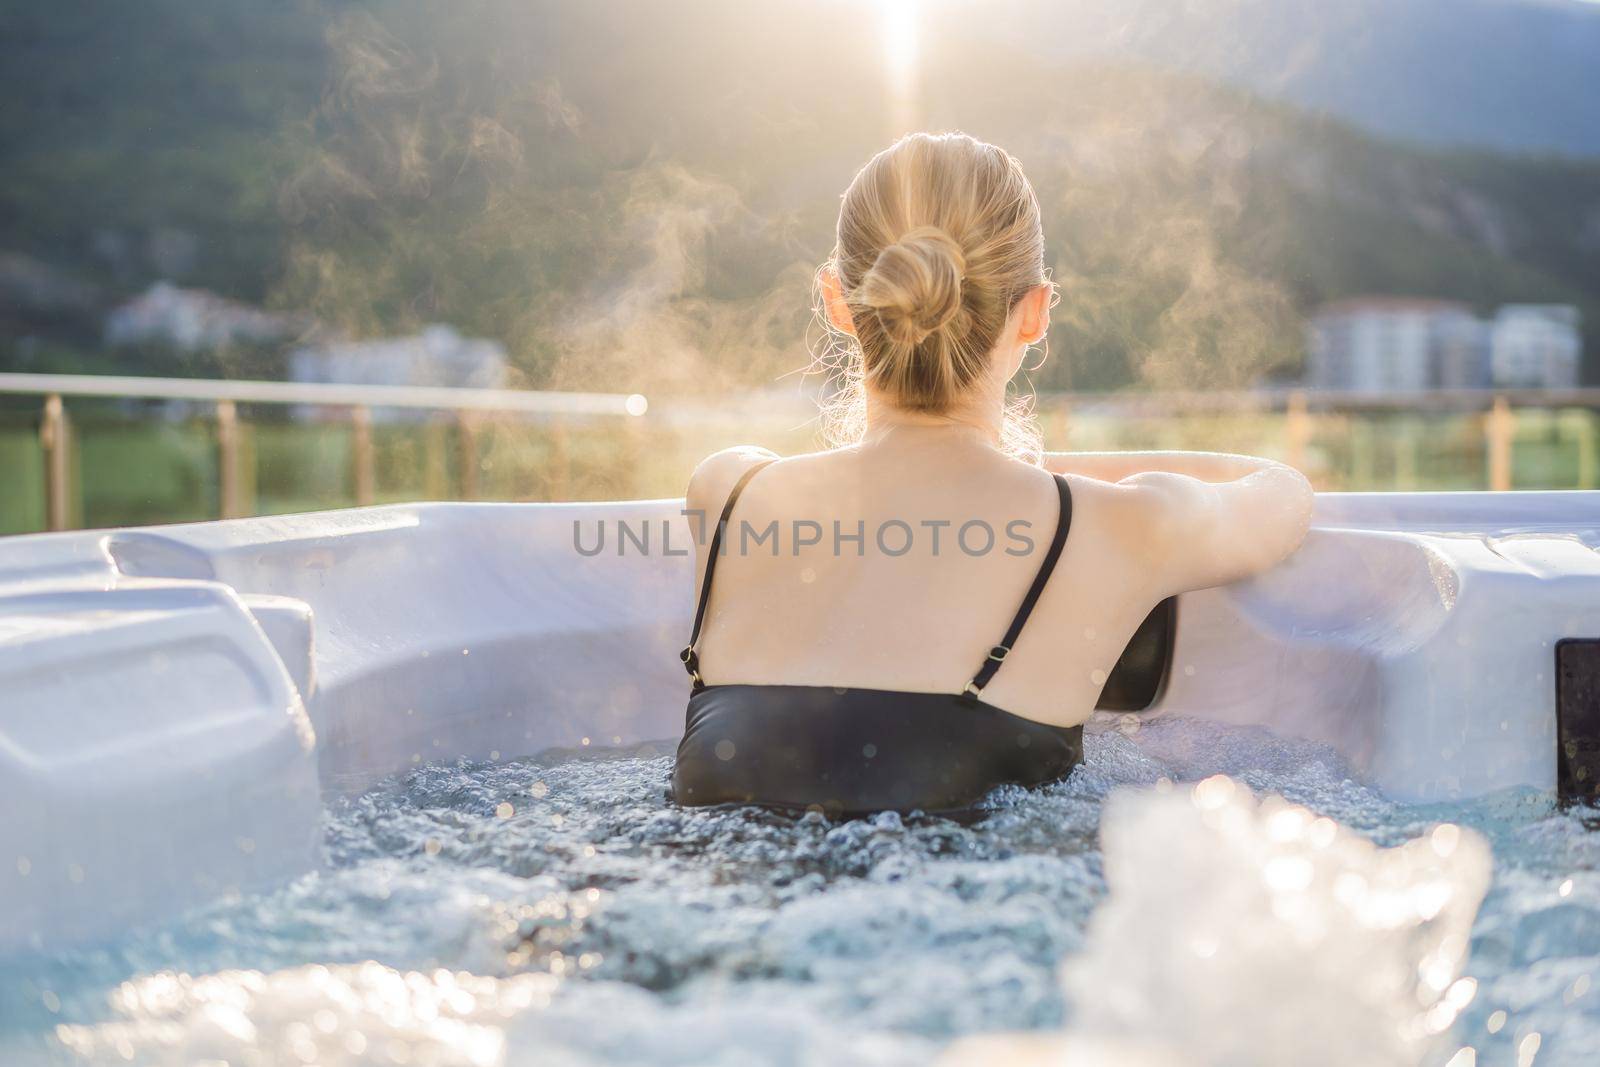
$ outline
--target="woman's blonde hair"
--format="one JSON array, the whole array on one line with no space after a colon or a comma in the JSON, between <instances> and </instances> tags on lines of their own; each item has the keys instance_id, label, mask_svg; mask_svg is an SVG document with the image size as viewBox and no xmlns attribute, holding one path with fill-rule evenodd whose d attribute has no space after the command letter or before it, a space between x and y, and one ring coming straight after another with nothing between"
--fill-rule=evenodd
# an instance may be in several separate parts
<instances>
[{"instance_id":1,"label":"woman's blonde hair","mask_svg":"<svg viewBox=\"0 0 1600 1067\"><path fill-rule=\"evenodd\" d=\"M1031 290L1046 282L1039 206L1018 161L1002 150L961 133L907 135L866 163L845 192L839 216L836 247L827 265L835 271L853 323L854 338L832 327L824 311L821 317L832 339L819 360L838 385L825 410L830 444L854 443L864 430L865 385L903 409L938 414L952 410L983 372L1013 305ZM1027 398L1009 404L1003 443L1010 451L1034 455L1040 449Z\"/></svg>"}]
</instances>

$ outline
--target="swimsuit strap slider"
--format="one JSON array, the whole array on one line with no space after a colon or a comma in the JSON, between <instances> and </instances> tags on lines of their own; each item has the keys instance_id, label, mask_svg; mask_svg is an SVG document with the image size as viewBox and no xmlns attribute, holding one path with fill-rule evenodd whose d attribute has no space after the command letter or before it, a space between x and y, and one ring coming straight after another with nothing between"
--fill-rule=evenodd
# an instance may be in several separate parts
<instances>
[{"instance_id":1,"label":"swimsuit strap slider","mask_svg":"<svg viewBox=\"0 0 1600 1067\"><path fill-rule=\"evenodd\" d=\"M697 687L703 684L698 668L698 653L691 644L680 651L680 658L692 680L693 684Z\"/></svg>"},{"instance_id":2,"label":"swimsuit strap slider","mask_svg":"<svg viewBox=\"0 0 1600 1067\"><path fill-rule=\"evenodd\" d=\"M1007 646L1001 645L996 645L990 651L987 658L994 661L999 662L1003 661L1010 650Z\"/></svg>"}]
</instances>

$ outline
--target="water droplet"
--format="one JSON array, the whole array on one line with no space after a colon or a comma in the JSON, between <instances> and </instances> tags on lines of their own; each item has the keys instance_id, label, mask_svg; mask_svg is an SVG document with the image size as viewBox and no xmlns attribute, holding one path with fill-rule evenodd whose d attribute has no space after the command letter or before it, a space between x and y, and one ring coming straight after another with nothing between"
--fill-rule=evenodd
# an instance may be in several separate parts
<instances>
[{"instance_id":1,"label":"water droplet","mask_svg":"<svg viewBox=\"0 0 1600 1067\"><path fill-rule=\"evenodd\" d=\"M1235 783L1225 775L1215 775L1204 779L1193 788L1193 798L1196 806L1203 810L1215 810L1224 806L1231 798L1235 789Z\"/></svg>"}]
</instances>

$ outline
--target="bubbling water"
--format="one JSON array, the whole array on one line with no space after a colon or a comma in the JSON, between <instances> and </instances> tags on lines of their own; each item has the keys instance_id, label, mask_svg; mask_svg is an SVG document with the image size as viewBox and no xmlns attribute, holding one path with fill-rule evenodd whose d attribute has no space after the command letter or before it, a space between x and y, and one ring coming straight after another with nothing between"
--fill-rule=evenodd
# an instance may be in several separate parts
<instances>
[{"instance_id":1,"label":"bubbling water","mask_svg":"<svg viewBox=\"0 0 1600 1067\"><path fill-rule=\"evenodd\" d=\"M1584 1063L1600 1028L1587 980L1600 953L1600 836L1539 798L1514 795L1446 809L1396 805L1353 782L1329 749L1199 722L1104 718L1088 734L1088 764L1054 787L998 790L971 823L889 815L839 824L749 810L679 810L664 799L671 759L650 749L424 767L329 809L329 868L278 890L223 903L98 948L17 963L0 972L14 1027L0 1027L0 1059L9 1064L546 1064L771 1064L981 1062L1020 1062L1029 1050L1051 1063L1442 1064ZM1496 878L1474 927L1493 848Z\"/></svg>"}]
</instances>

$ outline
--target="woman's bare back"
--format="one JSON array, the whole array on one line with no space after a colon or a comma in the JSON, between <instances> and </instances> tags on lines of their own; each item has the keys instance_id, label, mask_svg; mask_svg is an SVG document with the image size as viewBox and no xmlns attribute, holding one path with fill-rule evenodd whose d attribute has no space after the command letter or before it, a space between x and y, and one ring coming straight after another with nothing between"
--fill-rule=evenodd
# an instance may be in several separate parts
<instances>
[{"instance_id":1,"label":"woman's bare back","mask_svg":"<svg viewBox=\"0 0 1600 1067\"><path fill-rule=\"evenodd\" d=\"M700 645L701 671L708 683L789 684L959 693L1000 640L1040 567L1061 510L1050 472L1005 456L973 431L954 426L899 425L857 447L794 457L765 466L749 483L732 514ZM1087 719L1110 671L1138 625L1161 598L1217 576L1216 569L1173 558L1172 524L1159 510L1182 507L1153 489L1071 474L1072 524L1062 555L1023 633L983 695L987 702L1032 720L1065 727ZM752 466L774 458L760 449L735 449L707 459L691 483L688 505L714 523L733 484Z\"/></svg>"}]
</instances>

